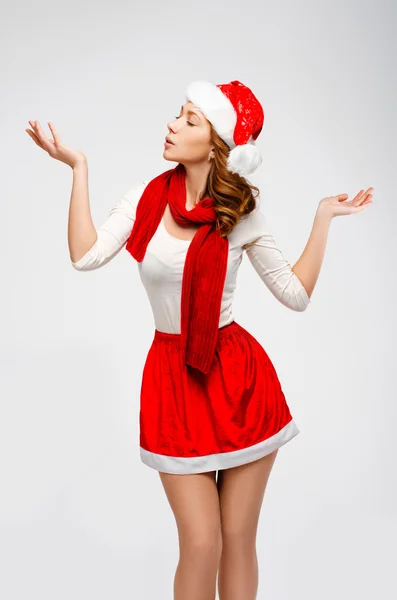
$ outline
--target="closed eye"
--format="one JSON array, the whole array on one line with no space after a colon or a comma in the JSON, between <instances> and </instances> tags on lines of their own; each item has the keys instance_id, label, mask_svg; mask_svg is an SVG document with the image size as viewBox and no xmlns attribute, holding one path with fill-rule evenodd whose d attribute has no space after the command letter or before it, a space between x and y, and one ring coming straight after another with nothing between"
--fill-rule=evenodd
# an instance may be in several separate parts
<instances>
[{"instance_id":1,"label":"closed eye","mask_svg":"<svg viewBox=\"0 0 397 600\"><path fill-rule=\"evenodd\" d=\"M196 126L194 124L188 121L187 120L187 124L191 126ZM176 119L180 118L180 116L175 116Z\"/></svg>"}]
</instances>

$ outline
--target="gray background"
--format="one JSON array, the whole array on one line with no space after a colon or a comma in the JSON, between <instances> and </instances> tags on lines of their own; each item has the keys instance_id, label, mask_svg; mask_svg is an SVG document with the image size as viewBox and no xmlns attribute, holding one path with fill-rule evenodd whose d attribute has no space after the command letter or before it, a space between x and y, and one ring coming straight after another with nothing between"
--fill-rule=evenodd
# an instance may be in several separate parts
<instances>
[{"instance_id":1,"label":"gray background","mask_svg":"<svg viewBox=\"0 0 397 600\"><path fill-rule=\"evenodd\" d=\"M385 1L189 2L185 0L163 3L21 2L3 9L1 29L1 278L0 559L2 567L0 594L5 600L170 599L178 554L176 526L157 472L139 462L138 416L141 373L154 328L150 307L135 262L125 250L106 266L94 272L76 272L70 264L67 242L67 218L73 172L37 147L25 131L29 119L38 119L49 136L47 121L52 121L66 144L83 151L88 156L90 199L94 222L98 227L126 189L175 165L162 159L166 123L178 113L188 83L199 78L222 84L237 78L252 89L264 106L265 126L257 141L264 158L262 168L249 179L261 188L261 206L272 224L273 235L292 265L299 257L309 236L318 202L326 196L374 187L374 205L361 213L332 220L322 271L307 312L293 313L274 299L245 257L241 265L234 305L234 318L258 338L272 358L301 434L280 450L266 493L258 533L259 599L350 600L392 597L396 591L391 554L396 537L396 456L395 313L396 16L394 3Z\"/></svg>"}]
</instances>

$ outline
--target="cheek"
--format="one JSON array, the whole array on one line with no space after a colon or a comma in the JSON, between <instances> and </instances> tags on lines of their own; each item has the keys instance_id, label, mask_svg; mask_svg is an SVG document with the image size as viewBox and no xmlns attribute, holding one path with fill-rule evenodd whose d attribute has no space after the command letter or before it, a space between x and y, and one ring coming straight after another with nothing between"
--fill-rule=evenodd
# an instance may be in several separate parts
<instances>
[{"instance_id":1,"label":"cheek","mask_svg":"<svg viewBox=\"0 0 397 600\"><path fill-rule=\"evenodd\" d=\"M192 131L187 142L187 146L192 154L197 158L201 158L208 154L209 150L209 141L207 135L200 131Z\"/></svg>"}]
</instances>

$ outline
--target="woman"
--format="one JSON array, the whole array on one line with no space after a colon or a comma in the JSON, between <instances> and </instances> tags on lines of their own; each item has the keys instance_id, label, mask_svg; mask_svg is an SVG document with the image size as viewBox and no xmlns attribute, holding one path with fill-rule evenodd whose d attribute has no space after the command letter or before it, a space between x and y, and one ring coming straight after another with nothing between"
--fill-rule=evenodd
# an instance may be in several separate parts
<instances>
[{"instance_id":1,"label":"woman","mask_svg":"<svg viewBox=\"0 0 397 600\"><path fill-rule=\"evenodd\" d=\"M293 311L305 311L321 268L330 221L335 216L360 212L371 204L373 187L359 193L351 202L346 194L324 198L318 206L310 238L300 259L292 269L269 232L266 219L255 203L259 190L244 178L262 163L255 141L263 128L264 112L258 100L250 89L237 80L217 85L202 81L191 82L186 91L186 101L179 114L169 123L163 158L179 164L150 180L132 186L112 209L105 223L96 230L91 219L88 194L87 162L84 153L66 148L52 123L48 123L54 139L47 139L37 121L29 121L33 130L26 130L35 142L53 157L72 167L74 176L69 219L68 239L72 264L79 271L96 269L108 263L124 246L136 261L153 310L155 331L142 374L140 414L140 451L142 462L158 471L176 521L179 535L180 557L174 581L175 600L215 599L217 571L220 599L251 600L257 596L258 576L255 538L265 488L279 448L299 433L270 358L256 339L233 319L231 308L238 269L245 251L259 276L277 299Z\"/></svg>"}]
</instances>

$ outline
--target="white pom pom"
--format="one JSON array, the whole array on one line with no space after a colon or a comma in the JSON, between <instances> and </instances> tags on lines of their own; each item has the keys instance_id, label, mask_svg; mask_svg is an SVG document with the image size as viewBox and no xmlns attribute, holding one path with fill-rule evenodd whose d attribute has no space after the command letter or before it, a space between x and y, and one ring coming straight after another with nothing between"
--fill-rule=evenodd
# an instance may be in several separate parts
<instances>
[{"instance_id":1,"label":"white pom pom","mask_svg":"<svg viewBox=\"0 0 397 600\"><path fill-rule=\"evenodd\" d=\"M248 175L257 169L262 163L262 157L255 143L256 142L248 142L247 144L239 145L233 148L229 153L227 161L227 168L230 172L237 173L241 176L245 176Z\"/></svg>"}]
</instances>

